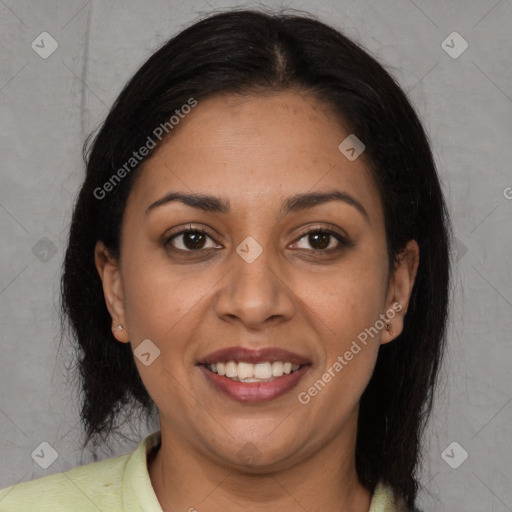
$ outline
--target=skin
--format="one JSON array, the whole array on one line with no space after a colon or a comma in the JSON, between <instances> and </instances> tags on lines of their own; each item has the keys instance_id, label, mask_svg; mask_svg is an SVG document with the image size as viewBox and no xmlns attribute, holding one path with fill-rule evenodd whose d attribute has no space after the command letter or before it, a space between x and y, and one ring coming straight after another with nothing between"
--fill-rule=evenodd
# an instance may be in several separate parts
<instances>
[{"instance_id":1,"label":"skin","mask_svg":"<svg viewBox=\"0 0 512 512\"><path fill-rule=\"evenodd\" d=\"M291 91L249 96L225 95L203 100L182 120L171 136L146 162L129 196L123 220L120 262L98 241L95 256L113 326L123 324L124 330L113 332L120 343L130 342L134 350L147 337L162 351L148 367L135 358L140 375L160 414L162 447L147 461L151 482L164 511L194 510L214 512L229 509L271 512L317 510L368 512L372 494L359 483L355 467L355 445L359 400L372 375L380 344L390 342L400 333L419 262L418 244L410 240L393 274L389 274L382 204L363 155L351 162L337 148L349 133L328 107L307 94ZM213 389L195 363L211 351L236 345L284 348L308 357L313 364L296 388L275 400L258 404L238 403ZM307 405L299 403L297 395L311 387L364 330L398 302L403 308L391 321L392 331L381 330ZM279 212L284 199L299 193L330 191L336 189L351 195L364 206L369 218L349 203L332 201L283 216ZM144 214L149 205L171 191L207 194L229 199L230 213L208 213L175 201ZM248 235L254 238L264 251L254 262L248 264L235 250ZM325 243L303 233L307 227L332 228L352 242L345 248L332 236ZM164 238L191 225L209 230L200 244L180 235L165 247ZM259 457L252 464L242 463L237 454L248 442L255 446Z\"/></svg>"}]
</instances>

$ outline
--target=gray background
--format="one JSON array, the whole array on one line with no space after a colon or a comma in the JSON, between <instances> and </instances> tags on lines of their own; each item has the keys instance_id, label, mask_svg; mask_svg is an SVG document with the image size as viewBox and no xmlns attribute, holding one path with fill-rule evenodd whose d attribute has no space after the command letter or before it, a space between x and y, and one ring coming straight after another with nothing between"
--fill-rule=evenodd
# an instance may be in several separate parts
<instances>
[{"instance_id":1,"label":"gray background","mask_svg":"<svg viewBox=\"0 0 512 512\"><path fill-rule=\"evenodd\" d=\"M375 1L327 0L321 3L312 1L266 2L267 6L305 9L362 43L395 75L418 109L430 136L457 236L456 261L448 350L434 415L427 431L420 503L425 511L512 511L512 380L511 367L512 289L511 255L512 173L512 0L456 1L389 0ZM84 174L80 148L87 134L99 125L121 88L157 45L204 14L237 5L257 6L210 0L154 0L142 2L59 0L40 2L0 0L0 98L1 108L0 141L1 160L0 217L0 349L0 487L54 473L95 460L91 453L80 451L81 434L75 391L66 381L66 366L71 354L67 343L59 349L58 285L73 201ZM141 437L157 428L155 423L118 439L113 453L99 453L99 459L133 450ZM51 466L43 470L30 455L44 440L54 447L59 456ZM44 60L30 45L45 30L59 43L56 52ZM470 45L458 58L451 57L441 43L456 30ZM463 448L470 455L456 470L447 465L460 463ZM462 48L457 38L446 43L456 51Z\"/></svg>"}]
</instances>

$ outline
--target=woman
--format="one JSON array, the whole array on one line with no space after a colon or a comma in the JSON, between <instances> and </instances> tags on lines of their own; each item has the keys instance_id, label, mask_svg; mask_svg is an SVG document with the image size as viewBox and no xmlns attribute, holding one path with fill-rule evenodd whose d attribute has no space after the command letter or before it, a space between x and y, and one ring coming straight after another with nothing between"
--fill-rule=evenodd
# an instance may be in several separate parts
<instances>
[{"instance_id":1,"label":"woman","mask_svg":"<svg viewBox=\"0 0 512 512\"><path fill-rule=\"evenodd\" d=\"M102 510L151 511L286 510L374 512L416 510L421 433L430 412L445 339L449 280L449 219L426 134L405 94L377 61L339 32L309 17L238 11L213 15L189 27L155 52L124 88L95 139L87 159L87 175L75 205L62 281L63 308L75 335L83 393L82 415L88 442L108 436L129 404L140 405L147 415L157 409L161 429L144 439L135 452L8 488L0 493L0 509L17 511Z\"/></svg>"}]
</instances>

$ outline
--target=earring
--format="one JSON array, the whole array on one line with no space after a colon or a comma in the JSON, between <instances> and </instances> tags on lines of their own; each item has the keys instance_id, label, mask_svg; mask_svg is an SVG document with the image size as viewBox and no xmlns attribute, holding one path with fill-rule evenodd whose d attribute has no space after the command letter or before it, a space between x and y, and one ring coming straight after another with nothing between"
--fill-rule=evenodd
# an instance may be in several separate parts
<instances>
[{"instance_id":1,"label":"earring","mask_svg":"<svg viewBox=\"0 0 512 512\"><path fill-rule=\"evenodd\" d=\"M120 324L113 328L114 331L119 331L123 330L123 326Z\"/></svg>"},{"instance_id":2,"label":"earring","mask_svg":"<svg viewBox=\"0 0 512 512\"><path fill-rule=\"evenodd\" d=\"M386 325L385 323L385 328L387 332L391 335L393 335L392 329L391 331L392 325L388 323Z\"/></svg>"}]
</instances>

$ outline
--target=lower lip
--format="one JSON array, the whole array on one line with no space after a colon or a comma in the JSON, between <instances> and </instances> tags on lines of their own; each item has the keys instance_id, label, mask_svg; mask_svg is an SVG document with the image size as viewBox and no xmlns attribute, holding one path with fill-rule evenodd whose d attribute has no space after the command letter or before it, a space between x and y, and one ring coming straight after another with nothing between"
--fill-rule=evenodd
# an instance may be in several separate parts
<instances>
[{"instance_id":1,"label":"lower lip","mask_svg":"<svg viewBox=\"0 0 512 512\"><path fill-rule=\"evenodd\" d=\"M248 383L238 382L220 375L209 370L205 366L201 365L199 367L208 380L213 386L233 399L241 402L252 403L269 401L283 395L296 386L299 381L308 370L310 366L310 364L302 366L295 372L274 378L274 380L266 382L256 382Z\"/></svg>"}]
</instances>

